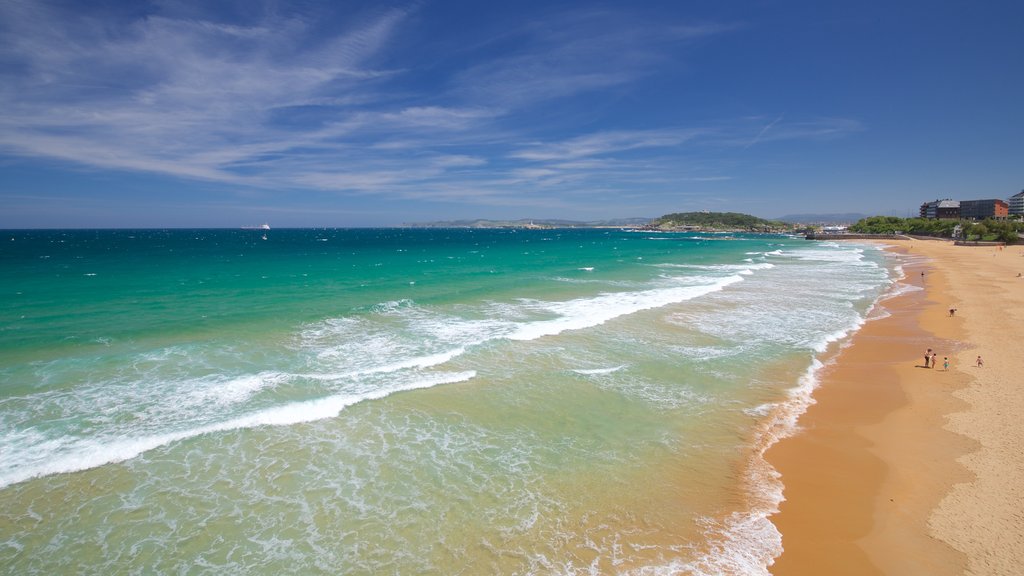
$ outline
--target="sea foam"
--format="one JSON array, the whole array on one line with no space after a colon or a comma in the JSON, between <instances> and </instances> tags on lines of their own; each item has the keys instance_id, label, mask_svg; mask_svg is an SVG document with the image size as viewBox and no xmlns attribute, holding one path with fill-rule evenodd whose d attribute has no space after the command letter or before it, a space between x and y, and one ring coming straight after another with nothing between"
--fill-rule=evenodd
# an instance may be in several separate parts
<instances>
[{"instance_id":1,"label":"sea foam","mask_svg":"<svg viewBox=\"0 0 1024 576\"><path fill-rule=\"evenodd\" d=\"M10 465L0 471L0 488L36 477L59 473L75 472L130 459L144 452L201 435L262 426L285 426L336 417L346 408L363 401L382 399L394 393L468 381L475 376L475 371L447 374L441 373L389 388L382 388L359 395L343 394L277 406L223 421L166 433L139 437L89 438L74 439L70 438L52 439L41 437L27 443L23 437L8 437L0 453Z\"/></svg>"}]
</instances>

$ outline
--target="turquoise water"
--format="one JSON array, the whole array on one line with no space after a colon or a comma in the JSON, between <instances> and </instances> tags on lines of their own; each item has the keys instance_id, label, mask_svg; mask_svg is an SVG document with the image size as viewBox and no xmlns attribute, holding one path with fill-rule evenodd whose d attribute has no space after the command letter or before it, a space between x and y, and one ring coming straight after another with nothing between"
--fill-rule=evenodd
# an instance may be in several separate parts
<instances>
[{"instance_id":1,"label":"turquoise water","mask_svg":"<svg viewBox=\"0 0 1024 576\"><path fill-rule=\"evenodd\" d=\"M780 485L759 454L804 405L822 356L862 324L897 272L882 251L852 244L823 244L779 236L668 234L606 230L343 229L251 231L247 230L9 231L0 236L0 564L2 573L467 574L760 574L781 548L778 533L766 518L779 501Z\"/></svg>"}]
</instances>

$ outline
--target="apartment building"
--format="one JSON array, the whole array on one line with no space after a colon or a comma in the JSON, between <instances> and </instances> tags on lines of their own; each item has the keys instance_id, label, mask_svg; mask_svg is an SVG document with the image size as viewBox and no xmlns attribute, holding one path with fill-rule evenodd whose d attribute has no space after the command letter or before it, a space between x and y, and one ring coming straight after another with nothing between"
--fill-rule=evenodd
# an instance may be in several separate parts
<instances>
[{"instance_id":1,"label":"apartment building","mask_svg":"<svg viewBox=\"0 0 1024 576\"><path fill-rule=\"evenodd\" d=\"M984 199L982 200L972 200L960 201L960 218L967 220L983 220L987 218L1002 219L1008 218L1009 210L1009 205L1006 201L998 199Z\"/></svg>"},{"instance_id":2,"label":"apartment building","mask_svg":"<svg viewBox=\"0 0 1024 576\"><path fill-rule=\"evenodd\" d=\"M930 219L950 219L954 220L960 218L960 201L947 199L943 200L937 200L922 204L920 210L920 217Z\"/></svg>"},{"instance_id":3,"label":"apartment building","mask_svg":"<svg viewBox=\"0 0 1024 576\"><path fill-rule=\"evenodd\" d=\"M1012 216L1019 216L1024 215L1024 189L1022 191L1010 197L1008 201L1008 213Z\"/></svg>"}]
</instances>

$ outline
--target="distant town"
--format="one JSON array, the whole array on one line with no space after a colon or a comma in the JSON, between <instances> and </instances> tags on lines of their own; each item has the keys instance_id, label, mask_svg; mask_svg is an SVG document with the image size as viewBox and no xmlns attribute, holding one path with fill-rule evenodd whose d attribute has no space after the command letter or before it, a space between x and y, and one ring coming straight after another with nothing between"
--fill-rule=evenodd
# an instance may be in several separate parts
<instances>
[{"instance_id":1,"label":"distant town","mask_svg":"<svg viewBox=\"0 0 1024 576\"><path fill-rule=\"evenodd\" d=\"M1024 190L1006 200L998 199L963 200L943 199L923 203L920 207L918 218L903 218L876 216L863 219L846 228L821 230L822 235L833 234L847 234L937 237L955 239L958 243L971 244L987 243L1002 244L1021 243L1024 239Z\"/></svg>"},{"instance_id":2,"label":"distant town","mask_svg":"<svg viewBox=\"0 0 1024 576\"><path fill-rule=\"evenodd\" d=\"M988 219L995 220L1024 217L1024 190L1004 201L1000 199L966 200L955 200L951 199L937 200L923 203L920 208L920 217L928 219L973 220L977 221Z\"/></svg>"},{"instance_id":3,"label":"distant town","mask_svg":"<svg viewBox=\"0 0 1024 576\"><path fill-rule=\"evenodd\" d=\"M586 221L531 219L505 221L481 219L404 224L408 227L508 228L529 229L576 228L632 228L653 231L683 231L746 232L821 235L914 235L951 238L977 242L1019 242L1024 231L1024 190L1006 199L953 200L948 198L921 203L918 218L902 218L891 216L867 216L859 214L813 214L791 215L769 220L741 213L701 211L674 213L655 218L630 218L596 221Z\"/></svg>"}]
</instances>

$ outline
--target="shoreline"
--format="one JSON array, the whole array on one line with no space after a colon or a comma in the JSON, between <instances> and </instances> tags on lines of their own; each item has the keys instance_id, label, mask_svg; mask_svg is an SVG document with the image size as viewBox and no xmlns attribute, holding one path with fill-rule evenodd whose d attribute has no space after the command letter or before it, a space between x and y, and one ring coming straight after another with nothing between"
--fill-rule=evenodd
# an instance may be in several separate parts
<instances>
[{"instance_id":1,"label":"shoreline","mask_svg":"<svg viewBox=\"0 0 1024 576\"><path fill-rule=\"evenodd\" d=\"M1015 276L1024 266L1024 248L956 247L948 242L917 240L885 249L902 255L905 275L900 284L924 289L902 291L879 302L889 315L868 321L820 372L814 402L798 420L797 431L768 448L764 456L781 475L785 499L770 519L782 534L783 552L769 569L773 575L852 574L1009 574L1024 564L1024 545L1019 523L1022 506L1012 495L1021 493L1024 466L1016 449L1024 447L1024 427L1012 420L1024 410L1024 401L1016 400L1014 414L992 426L992 415L977 410L985 397L997 411L1001 396L1013 390L1012 370L1021 368L1015 346L1024 332L1019 312L1024 306L1024 279ZM991 306L995 284L1004 285L1008 306L1017 306L1013 316ZM989 538L984 529L992 513L1001 516L1001 532ZM927 347L937 351L939 368L924 368L922 354ZM991 454L990 442L1012 436L1008 449ZM973 367L979 349L986 359L986 368ZM1002 319L1005 332L985 327ZM1010 365L991 370L993 358ZM948 371L943 370L943 356L952 362ZM992 403L996 381L1002 384ZM959 312L951 318L948 311L952 306Z\"/></svg>"}]
</instances>

